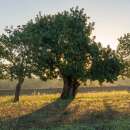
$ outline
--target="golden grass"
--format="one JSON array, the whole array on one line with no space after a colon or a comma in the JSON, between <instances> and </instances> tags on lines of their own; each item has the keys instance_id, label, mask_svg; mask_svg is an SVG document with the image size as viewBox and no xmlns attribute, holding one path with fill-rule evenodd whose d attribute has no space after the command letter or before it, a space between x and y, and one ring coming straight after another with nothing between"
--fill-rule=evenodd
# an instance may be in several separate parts
<instances>
[{"instance_id":1,"label":"golden grass","mask_svg":"<svg viewBox=\"0 0 130 130\"><path fill-rule=\"evenodd\" d=\"M72 124L72 129L74 128L75 124L79 124L76 128L80 129L81 124L83 124L87 128L88 125L95 128L94 130L96 129L97 126L106 128L110 125L111 128L117 127L118 129L118 124L122 129L119 130L129 130L130 112L130 93L126 91L115 91L111 92L106 92L84 93L79 93L74 100L60 100L59 98L60 94L48 94L25 96L21 96L20 101L19 103L13 103L12 101L13 97L11 96L1 96L0 99L0 130L10 130L10 128L16 128L20 130L26 130L30 128L46 128L42 130L45 130L50 127L53 128L49 130L53 130L57 125L59 128L59 130L61 130L62 126ZM125 123L124 125L119 122L123 122L122 121ZM110 124L107 126L105 125ZM68 128L64 129L67 130ZM105 130L107 129L102 129ZM116 129L111 129L114 130Z\"/></svg>"},{"instance_id":2,"label":"golden grass","mask_svg":"<svg viewBox=\"0 0 130 130\"><path fill-rule=\"evenodd\" d=\"M130 93L126 91L122 91L118 92L114 91L112 92L105 92L93 93L81 94L81 93L76 96L76 98L69 103L64 110L65 113L70 113L68 114L67 123L68 121L79 120L82 116L86 116L85 118L89 115L93 113L102 112L108 112L108 111L112 112L117 112L121 114L130 114ZM9 96L4 97L0 97L0 118L2 119L6 119L20 117L34 112L40 109L45 107L50 104L51 104L57 100L59 96L59 94L52 94L46 95L48 94L44 94L42 95L23 96L22 95L19 103L13 103L12 100L13 97ZM61 109L55 108L53 108L56 106L50 106L53 107L51 110L54 109L53 113L57 112L58 110L60 114L60 112L62 108L62 105L65 103L60 101ZM53 111L49 111L50 113Z\"/></svg>"}]
</instances>

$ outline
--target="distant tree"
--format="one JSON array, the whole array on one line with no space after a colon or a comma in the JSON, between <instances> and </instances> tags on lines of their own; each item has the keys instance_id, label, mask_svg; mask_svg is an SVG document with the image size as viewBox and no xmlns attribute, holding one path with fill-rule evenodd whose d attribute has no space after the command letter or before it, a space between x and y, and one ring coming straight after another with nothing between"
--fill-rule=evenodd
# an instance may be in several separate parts
<instances>
[{"instance_id":1,"label":"distant tree","mask_svg":"<svg viewBox=\"0 0 130 130\"><path fill-rule=\"evenodd\" d=\"M130 33L126 33L128 34L124 34L124 36L122 36L118 39L119 43L117 48L117 52L120 57L124 60L125 64L125 68L123 74L124 75L130 77Z\"/></svg>"},{"instance_id":2,"label":"distant tree","mask_svg":"<svg viewBox=\"0 0 130 130\"><path fill-rule=\"evenodd\" d=\"M122 36L118 39L119 43L117 49L117 53L120 54L121 57L126 58L129 56L130 56L130 33L126 33L128 34L124 34L124 36Z\"/></svg>"},{"instance_id":3,"label":"distant tree","mask_svg":"<svg viewBox=\"0 0 130 130\"><path fill-rule=\"evenodd\" d=\"M18 80L18 82L16 86L14 102L20 101L19 100L19 98L21 87L24 81L25 77L31 77L31 74L33 69L32 58L32 54L29 48L28 43L28 37L26 33L22 31L24 30L23 26L18 26L18 27L14 29L13 28L9 29L7 27L5 30L6 33L1 35L0 38L1 48L3 52L2 54L2 58L6 60L9 63L5 64L7 67L8 76L11 80L16 79Z\"/></svg>"},{"instance_id":4,"label":"distant tree","mask_svg":"<svg viewBox=\"0 0 130 130\"><path fill-rule=\"evenodd\" d=\"M92 31L94 28L94 23L89 21L89 17L85 14L83 9L79 10L77 6L77 8L71 8L70 11L66 11L59 13L55 15L50 15L42 16L41 14L37 15L36 19L26 26L26 30L29 32L33 45L34 45L32 50L35 50L34 59L37 65L37 73L40 77L44 79L62 77L64 85L63 86L63 90L61 96L62 99L73 98L75 97L78 88L81 82L84 82L89 79L94 80L98 80L102 82L106 80L109 82L116 80L120 72L121 67L121 63L113 52L110 48L103 49L100 44L95 43L91 35Z\"/></svg>"},{"instance_id":5,"label":"distant tree","mask_svg":"<svg viewBox=\"0 0 130 130\"><path fill-rule=\"evenodd\" d=\"M0 42L0 79L1 79L3 71L2 68L2 54L3 56L2 51L1 45L2 46Z\"/></svg>"}]
</instances>

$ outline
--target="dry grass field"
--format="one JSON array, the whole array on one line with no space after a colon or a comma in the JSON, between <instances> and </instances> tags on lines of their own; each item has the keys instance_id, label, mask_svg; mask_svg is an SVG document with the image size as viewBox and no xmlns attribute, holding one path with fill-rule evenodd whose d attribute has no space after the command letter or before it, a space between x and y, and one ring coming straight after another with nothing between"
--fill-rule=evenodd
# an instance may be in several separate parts
<instances>
[{"instance_id":1,"label":"dry grass field","mask_svg":"<svg viewBox=\"0 0 130 130\"><path fill-rule=\"evenodd\" d=\"M79 90L79 93L74 100L60 100L59 98L61 90L62 85L62 80L50 80L46 82L43 82L37 79L33 80L27 79L24 84L22 90L20 101L19 103L12 103L16 81L10 82L12 81L2 80L0 82L0 130L130 130L130 79L123 80L119 80L113 84L109 84L105 83L101 86L96 82L87 82L86 86L82 85Z\"/></svg>"},{"instance_id":2,"label":"dry grass field","mask_svg":"<svg viewBox=\"0 0 130 130\"><path fill-rule=\"evenodd\" d=\"M71 100L64 100L64 101L59 99L59 93L55 94L44 94L40 95L22 96L20 102L18 103L13 103L12 100L12 96L5 96L0 97L0 130L75 130L130 130L130 93L126 91L114 91L112 92L107 92L85 93L79 93L76 98L77 99Z\"/></svg>"}]
</instances>

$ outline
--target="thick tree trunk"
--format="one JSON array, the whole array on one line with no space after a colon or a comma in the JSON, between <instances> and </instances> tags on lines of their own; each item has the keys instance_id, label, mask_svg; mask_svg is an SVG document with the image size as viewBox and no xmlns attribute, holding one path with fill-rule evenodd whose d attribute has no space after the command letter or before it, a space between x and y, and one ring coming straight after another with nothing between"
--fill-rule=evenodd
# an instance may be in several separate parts
<instances>
[{"instance_id":1,"label":"thick tree trunk","mask_svg":"<svg viewBox=\"0 0 130 130\"><path fill-rule=\"evenodd\" d=\"M72 78L70 77L64 77L63 80L64 85L63 86L62 94L61 95L61 99L68 99L72 98L70 99L75 98L77 91L77 90L79 86L79 82L76 80L72 80Z\"/></svg>"},{"instance_id":2,"label":"thick tree trunk","mask_svg":"<svg viewBox=\"0 0 130 130\"><path fill-rule=\"evenodd\" d=\"M61 96L61 99L68 99L69 97L70 90L71 86L71 82L72 82L70 77L63 77L63 88Z\"/></svg>"},{"instance_id":3,"label":"thick tree trunk","mask_svg":"<svg viewBox=\"0 0 130 130\"><path fill-rule=\"evenodd\" d=\"M73 81L72 94L72 95L74 99L77 93L78 89L78 88L80 85L80 83L76 80Z\"/></svg>"},{"instance_id":4,"label":"thick tree trunk","mask_svg":"<svg viewBox=\"0 0 130 130\"><path fill-rule=\"evenodd\" d=\"M22 84L23 84L24 80L24 78L19 78L18 83L17 82L15 93L14 102L18 102L19 100L20 93Z\"/></svg>"}]
</instances>

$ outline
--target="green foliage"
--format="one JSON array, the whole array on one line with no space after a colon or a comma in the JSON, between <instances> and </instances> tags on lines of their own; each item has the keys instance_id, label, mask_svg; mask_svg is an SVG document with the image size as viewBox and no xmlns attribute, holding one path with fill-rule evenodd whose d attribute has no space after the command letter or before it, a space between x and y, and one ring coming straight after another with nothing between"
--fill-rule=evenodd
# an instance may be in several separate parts
<instances>
[{"instance_id":1,"label":"green foliage","mask_svg":"<svg viewBox=\"0 0 130 130\"><path fill-rule=\"evenodd\" d=\"M30 31L32 34L32 41L35 49L38 54L37 58L34 60L37 64L40 71L46 72L47 77L50 78L55 78L58 76L62 77L65 76L70 76L77 79L82 79L86 76L87 68L86 70L85 65L87 62L87 58L89 55L89 45L91 41L90 36L91 33L93 29L93 23L89 22L89 17L84 14L84 10L83 9L79 10L78 7L74 9L73 8L68 11L64 11L64 12L53 15L42 16L39 14L36 18L35 23L26 25L28 26L26 30ZM43 75L39 73L40 77L45 76ZM38 69L37 72L39 72ZM47 67L48 69L45 68Z\"/></svg>"},{"instance_id":2,"label":"green foliage","mask_svg":"<svg viewBox=\"0 0 130 130\"><path fill-rule=\"evenodd\" d=\"M71 77L72 81L85 81L89 79L92 80L97 80L100 82L106 81L111 82L115 81L123 68L123 64L121 60L110 47L106 48L102 48L101 44L95 42L91 35L94 28L94 23L90 22L90 18L84 13L84 9L80 9L78 7L74 8L71 8L70 11L65 11L58 13L54 15L46 15L42 16L40 12L36 17L34 21L33 20L29 21L25 26L19 26L15 29L6 29L7 34L3 34L0 38L0 41L2 49L0 49L0 55L10 63L9 65L8 72L11 78L30 77L32 73L39 76L42 80L53 79L59 77L63 78L66 77ZM123 43L123 37L119 40Z\"/></svg>"},{"instance_id":3,"label":"green foliage","mask_svg":"<svg viewBox=\"0 0 130 130\"><path fill-rule=\"evenodd\" d=\"M122 61L117 55L109 46L106 48L101 48L100 43L97 48L99 48L100 52L99 50L96 54L94 51L95 56L93 58L92 66L90 70L91 75L90 73L91 78L89 78L93 80L97 80L101 83L105 81L108 82L112 82L116 80L117 80L118 76L120 75L122 70L124 69L124 65L123 65Z\"/></svg>"},{"instance_id":4,"label":"green foliage","mask_svg":"<svg viewBox=\"0 0 130 130\"><path fill-rule=\"evenodd\" d=\"M31 52L27 43L28 43L27 35L24 32L23 34L23 30L24 28L20 26L16 27L18 28L12 29L14 28L9 29L7 28L5 29L6 33L7 34L2 34L0 38L1 47L3 52L2 57L3 60L4 58L6 62L4 63L6 67L7 65L8 70L8 74L11 79L17 79L21 77L30 77L30 76L32 72L32 65L33 65L32 61L32 57Z\"/></svg>"},{"instance_id":5,"label":"green foliage","mask_svg":"<svg viewBox=\"0 0 130 130\"><path fill-rule=\"evenodd\" d=\"M89 79L89 78L93 80L98 80L102 82L106 80L109 82L116 80L118 75L119 75L121 68L121 63L117 57L110 48L103 48L102 49L101 44L98 44L93 41L95 40L90 37L93 29L94 24L93 22L89 22L89 17L85 14L83 9L79 10L78 8L73 8L69 10L71 11L65 11L61 13L54 15L41 16L41 14L37 15L35 22L30 22L27 26L26 30L30 32L31 32L32 37L32 41L35 49L38 53L37 57L36 62L38 66L40 77L44 77L45 75L42 75L42 72L46 72L46 76L48 78L55 78L58 76L62 77L66 76L70 76L76 79L83 81ZM92 63L92 68L91 66Z\"/></svg>"},{"instance_id":6,"label":"green foliage","mask_svg":"<svg viewBox=\"0 0 130 130\"><path fill-rule=\"evenodd\" d=\"M9 78L8 71L8 65L4 64L0 62L0 79L8 79Z\"/></svg>"},{"instance_id":7,"label":"green foliage","mask_svg":"<svg viewBox=\"0 0 130 130\"><path fill-rule=\"evenodd\" d=\"M128 34L124 34L124 36L122 36L118 39L119 43L117 50L118 55L122 58L123 58L125 66L125 68L122 75L125 76L130 77L130 33L126 33Z\"/></svg>"},{"instance_id":8,"label":"green foliage","mask_svg":"<svg viewBox=\"0 0 130 130\"><path fill-rule=\"evenodd\" d=\"M118 39L119 43L117 50L117 52L121 57L126 58L129 56L130 56L130 33L126 33L128 34L124 34L124 36L122 36ZM129 60L130 60L130 59L129 58Z\"/></svg>"}]
</instances>

